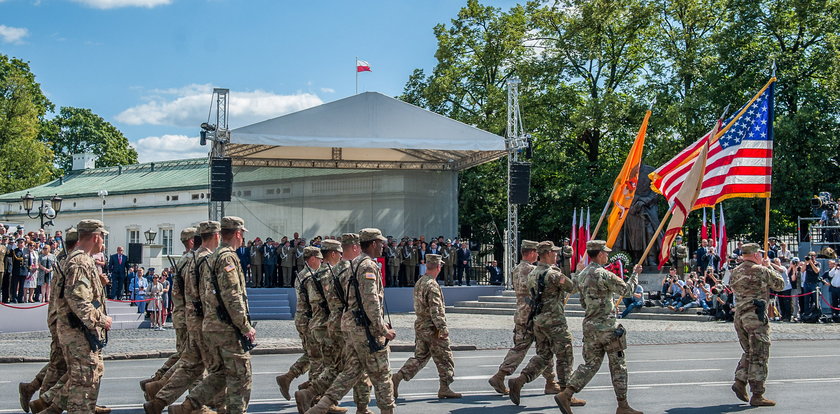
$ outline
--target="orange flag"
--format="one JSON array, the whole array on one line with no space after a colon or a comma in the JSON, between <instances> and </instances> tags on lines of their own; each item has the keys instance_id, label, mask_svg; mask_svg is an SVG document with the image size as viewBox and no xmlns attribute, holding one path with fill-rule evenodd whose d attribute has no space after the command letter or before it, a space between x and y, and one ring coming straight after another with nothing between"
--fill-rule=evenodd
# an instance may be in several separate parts
<instances>
[{"instance_id":1,"label":"orange flag","mask_svg":"<svg viewBox=\"0 0 840 414\"><path fill-rule=\"evenodd\" d=\"M607 247L612 247L616 240L626 218L634 197L637 185L648 122L651 115L651 110L647 110L644 119L636 138L622 169L615 181L611 199L614 206L608 218L608 228Z\"/></svg>"}]
</instances>

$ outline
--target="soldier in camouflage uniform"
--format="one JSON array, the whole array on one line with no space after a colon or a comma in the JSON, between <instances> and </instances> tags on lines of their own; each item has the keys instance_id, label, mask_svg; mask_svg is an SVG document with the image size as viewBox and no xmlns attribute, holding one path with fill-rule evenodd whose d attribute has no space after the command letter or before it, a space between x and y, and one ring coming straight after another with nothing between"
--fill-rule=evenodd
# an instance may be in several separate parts
<instances>
[{"instance_id":1,"label":"soldier in camouflage uniform","mask_svg":"<svg viewBox=\"0 0 840 414\"><path fill-rule=\"evenodd\" d=\"M180 239L186 249L175 266L175 273L172 284L171 293L173 306L172 319L176 332L176 352L170 356L160 369L156 371L153 377L140 381L140 387L146 396L147 400L154 397L155 393L150 395L146 392L146 385L151 382L161 380L165 375L168 380L175 371L175 365L179 360L188 340L188 335L185 317L184 278L184 273L185 267L194 260L193 255L195 236L198 230L194 227L187 227L180 232Z\"/></svg>"},{"instance_id":2,"label":"soldier in camouflage uniform","mask_svg":"<svg viewBox=\"0 0 840 414\"><path fill-rule=\"evenodd\" d=\"M686 262L685 262L688 256L688 250L686 246L682 244L682 237L678 235L675 239L675 245L671 249L670 255L673 266L676 267L677 274L681 280L685 279L684 277Z\"/></svg>"},{"instance_id":3,"label":"soldier in camouflage uniform","mask_svg":"<svg viewBox=\"0 0 840 414\"><path fill-rule=\"evenodd\" d=\"M616 414L643 414L631 408L627 402L627 374L624 351L626 347L626 333L622 325L615 325L613 295L632 296L638 281L638 276L642 270L641 265L636 265L633 274L626 284L622 279L603 267L608 261L608 254L611 250L602 239L587 241L586 248L591 263L579 273L578 280L582 307L586 310L583 322L583 357L585 361L573 373L568 385L563 392L555 396L555 401L563 414L572 414L571 405L573 394L581 391L594 376L601 366L605 353L609 360L609 368L618 404Z\"/></svg>"},{"instance_id":4,"label":"soldier in camouflage uniform","mask_svg":"<svg viewBox=\"0 0 840 414\"><path fill-rule=\"evenodd\" d=\"M431 356L437 368L440 381L440 386L438 392L438 398L461 398L462 394L453 392L449 386L454 380L454 361L450 346L449 335L445 315L445 302L442 291L436 279L440 273L442 266L441 256L436 254L426 254L427 271L414 286L414 307L416 315L415 326L415 349L414 356L408 359L399 371L392 376L392 380L395 399L398 395L398 388L401 381L410 381L427 363Z\"/></svg>"},{"instance_id":5,"label":"soldier in camouflage uniform","mask_svg":"<svg viewBox=\"0 0 840 414\"><path fill-rule=\"evenodd\" d=\"M375 259L381 256L384 244L387 240L378 229L361 229L360 240L363 253L351 262L348 284L344 287L348 298L348 306L342 317L342 330L347 333L347 351L344 369L314 407L310 408L306 413L313 414L324 414L342 398L367 373L375 388L377 404L382 414L392 414L395 406L389 364L389 348L387 342L395 338L395 332L383 319L383 309L384 293L379 268ZM367 318L368 323L359 325L363 318ZM367 339L369 334L373 342Z\"/></svg>"},{"instance_id":6,"label":"soldier in camouflage uniform","mask_svg":"<svg viewBox=\"0 0 840 414\"><path fill-rule=\"evenodd\" d=\"M537 246L539 261L536 267L528 274L526 285L531 297L532 308L526 324L533 327L537 355L531 358L528 364L518 377L509 381L509 393L511 401L519 406L521 389L525 384L534 380L550 363L556 357L557 382L561 392L567 385L573 364L572 336L569 331L564 312L564 302L567 295L575 290L575 283L553 264L557 262L557 254L561 249L549 241L542 241ZM573 399L572 406L582 406L586 404L584 400Z\"/></svg>"},{"instance_id":7,"label":"soldier in camouflage uniform","mask_svg":"<svg viewBox=\"0 0 840 414\"><path fill-rule=\"evenodd\" d=\"M447 240L441 247L441 253L443 265L443 276L445 286L453 286L454 282L454 266L455 264L457 251L452 246L451 240Z\"/></svg>"},{"instance_id":8,"label":"soldier in camouflage uniform","mask_svg":"<svg viewBox=\"0 0 840 414\"><path fill-rule=\"evenodd\" d=\"M241 218L227 215L220 220L222 241L214 253L208 256L197 264L203 277L205 267L210 266L209 277L200 279L201 298L204 315L202 326L203 338L208 348L208 375L192 390L183 404L169 406L169 414L183 414L198 410L226 388L225 397L227 412L231 414L240 414L246 412L250 396L252 380L251 364L249 351L244 350L242 340L256 344L256 331L251 324L246 293L246 281L236 251L244 242L243 233L247 231Z\"/></svg>"},{"instance_id":9,"label":"soldier in camouflage uniform","mask_svg":"<svg viewBox=\"0 0 840 414\"><path fill-rule=\"evenodd\" d=\"M564 275L571 278L571 260L574 255L574 248L570 244L570 238L563 238L561 250L559 253L559 258L558 262L561 266Z\"/></svg>"},{"instance_id":10,"label":"soldier in camouflage uniform","mask_svg":"<svg viewBox=\"0 0 840 414\"><path fill-rule=\"evenodd\" d=\"M402 253L402 263L405 268L405 282L406 286L413 286L416 280L417 274L417 270L418 256L417 247L415 247L415 240L409 239L407 244L404 247Z\"/></svg>"},{"instance_id":11,"label":"soldier in camouflage uniform","mask_svg":"<svg viewBox=\"0 0 840 414\"><path fill-rule=\"evenodd\" d=\"M68 368L66 391L61 393L59 406L66 408L68 413L92 413L96 411L96 401L98 397L100 381L104 371L101 349L107 341L107 331L111 329L112 318L107 315L103 288L98 269L91 255L101 252L104 248L104 236L108 234L101 221L85 219L77 224L78 238L77 248L65 259L65 279L63 289L59 294L64 300L58 302L57 315L57 330Z\"/></svg>"},{"instance_id":12,"label":"soldier in camouflage uniform","mask_svg":"<svg viewBox=\"0 0 840 414\"><path fill-rule=\"evenodd\" d=\"M531 312L530 299L530 293L527 286L527 277L535 267L532 263L536 262L538 258L536 249L538 242L522 239L521 246L521 261L511 272L512 285L516 295L517 308L514 317L515 326L513 339L514 345L507 353L497 373L488 381L495 391L503 395L508 394L508 390L505 386L505 377L513 374L524 359L535 338L532 327L528 323L528 316ZM561 391L555 380L553 360L549 360L545 369L542 373L546 380L545 389L545 394L555 394Z\"/></svg>"},{"instance_id":13,"label":"soldier in camouflage uniform","mask_svg":"<svg viewBox=\"0 0 840 414\"><path fill-rule=\"evenodd\" d=\"M766 306L770 302L769 291L781 291L784 286L784 280L776 271L768 267L768 261L762 255L758 244L748 243L742 246L741 251L744 262L732 271L730 285L734 295L736 304L734 324L743 352L735 373L735 382L731 388L739 398L753 406L774 406L775 402L763 397L768 370L767 363L769 356L770 339L769 334L770 329ZM747 382L752 392L750 399L746 389Z\"/></svg>"},{"instance_id":14,"label":"soldier in camouflage uniform","mask_svg":"<svg viewBox=\"0 0 840 414\"><path fill-rule=\"evenodd\" d=\"M33 412L46 412L62 413L63 407L51 405L56 401L55 397L62 392L67 381L67 365L57 331L57 322L58 318L57 307L59 303L64 301L59 292L63 287L65 281L63 271L59 270L66 268L65 263L68 253L74 249L78 239L78 234L75 228L71 228L65 231L65 249L57 253L54 273L51 283L51 291L57 293L52 297L48 307L48 327L51 335L50 360L31 383L21 383L19 387L21 407L25 413L30 411L30 405ZM30 402L31 397L40 389L40 395L37 400ZM101 410L98 406L97 413Z\"/></svg>"}]
</instances>

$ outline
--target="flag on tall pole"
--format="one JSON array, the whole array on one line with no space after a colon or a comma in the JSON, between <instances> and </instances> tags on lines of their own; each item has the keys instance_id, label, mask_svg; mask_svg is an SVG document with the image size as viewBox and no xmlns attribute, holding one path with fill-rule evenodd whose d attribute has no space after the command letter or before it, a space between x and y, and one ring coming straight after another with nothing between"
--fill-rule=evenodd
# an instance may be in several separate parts
<instances>
[{"instance_id":1,"label":"flag on tall pole","mask_svg":"<svg viewBox=\"0 0 840 414\"><path fill-rule=\"evenodd\" d=\"M727 258L728 252L727 245L728 243L726 229L724 213L722 203L718 206L720 206L720 223L718 245L718 249L720 260L720 267L722 270L727 262Z\"/></svg>"},{"instance_id":2,"label":"flag on tall pole","mask_svg":"<svg viewBox=\"0 0 840 414\"><path fill-rule=\"evenodd\" d=\"M356 63L356 94L358 94L358 74L361 72L370 72L372 71L370 65L367 61L361 60L356 57L355 61Z\"/></svg>"},{"instance_id":3,"label":"flag on tall pole","mask_svg":"<svg viewBox=\"0 0 840 414\"><path fill-rule=\"evenodd\" d=\"M591 207L587 206L586 227L586 236L585 241L591 240L590 227L591 222L590 219L590 208ZM584 264L588 265L589 263L589 257L588 255L584 255ZM584 245L585 247L585 242Z\"/></svg>"},{"instance_id":4,"label":"flag on tall pole","mask_svg":"<svg viewBox=\"0 0 840 414\"><path fill-rule=\"evenodd\" d=\"M575 251L572 255L570 263L571 269L570 271L574 271L576 269L577 261L577 251L578 247L576 241L577 243L577 209L574 209L572 221L570 240L570 246L572 246Z\"/></svg>"},{"instance_id":5,"label":"flag on tall pole","mask_svg":"<svg viewBox=\"0 0 840 414\"><path fill-rule=\"evenodd\" d=\"M648 109L622 169L615 180L611 199L614 206L608 218L608 236L606 242L607 247L612 248L625 221L634 197L638 182L638 178L644 146L647 127L652 110Z\"/></svg>"},{"instance_id":6,"label":"flag on tall pole","mask_svg":"<svg viewBox=\"0 0 840 414\"><path fill-rule=\"evenodd\" d=\"M707 223L706 210L707 209L703 208L703 215L701 229L701 239L705 240L708 239L708 230Z\"/></svg>"},{"instance_id":7,"label":"flag on tall pole","mask_svg":"<svg viewBox=\"0 0 840 414\"><path fill-rule=\"evenodd\" d=\"M714 207L713 205L711 212L711 229L710 236L712 240L717 241L717 225L715 215L716 217L716 212Z\"/></svg>"},{"instance_id":8,"label":"flag on tall pole","mask_svg":"<svg viewBox=\"0 0 840 414\"><path fill-rule=\"evenodd\" d=\"M585 251L587 239L584 224L584 219L583 208L580 208L580 214L578 220L578 253L579 261L585 261L586 252Z\"/></svg>"}]
</instances>

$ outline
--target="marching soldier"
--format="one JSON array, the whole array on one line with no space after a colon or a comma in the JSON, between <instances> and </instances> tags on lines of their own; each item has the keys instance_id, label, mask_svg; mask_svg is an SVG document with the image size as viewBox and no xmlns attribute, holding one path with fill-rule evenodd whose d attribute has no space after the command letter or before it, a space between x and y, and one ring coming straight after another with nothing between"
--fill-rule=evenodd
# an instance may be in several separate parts
<instances>
[{"instance_id":1,"label":"marching soldier","mask_svg":"<svg viewBox=\"0 0 840 414\"><path fill-rule=\"evenodd\" d=\"M575 253L573 248L570 244L570 239L565 237L562 241L562 245L561 249L559 253L559 258L558 262L560 263L564 276L571 277L571 260Z\"/></svg>"},{"instance_id":2,"label":"marching soldier","mask_svg":"<svg viewBox=\"0 0 840 414\"><path fill-rule=\"evenodd\" d=\"M400 255L398 251L396 240L392 240L386 250L385 253L387 265L387 278L388 282L387 285L393 287L399 286Z\"/></svg>"},{"instance_id":3,"label":"marching soldier","mask_svg":"<svg viewBox=\"0 0 840 414\"><path fill-rule=\"evenodd\" d=\"M537 353L518 377L509 381L509 395L512 402L519 406L521 389L527 383L533 380L550 365L554 356L557 360L557 384L562 392L567 386L573 362L572 336L569 331L564 312L566 295L575 290L575 283L567 277L553 264L557 262L557 254L561 249L548 240L537 244L538 264L527 276L527 288L531 295L531 308L526 324L532 327L536 344ZM570 403L574 406L584 406L586 401L574 398Z\"/></svg>"},{"instance_id":4,"label":"marching soldier","mask_svg":"<svg viewBox=\"0 0 840 414\"><path fill-rule=\"evenodd\" d=\"M344 368L316 405L308 410L307 414L324 414L342 398L367 373L375 388L377 404L382 414L392 414L395 406L389 364L389 351L388 342L396 337L394 330L383 320L383 306L384 294L378 265L374 260L381 256L383 247L386 240L378 229L361 229L360 236L361 249L363 253L351 262L351 270L346 287L348 306L342 317L342 330L346 332L347 348Z\"/></svg>"},{"instance_id":5,"label":"marching soldier","mask_svg":"<svg viewBox=\"0 0 840 414\"><path fill-rule=\"evenodd\" d=\"M618 406L615 414L643 414L630 407L627 401L627 373L624 352L626 348L626 332L622 324L616 327L615 320L612 316L614 310L613 295L632 296L638 281L638 276L643 268L639 265L635 265L634 272L626 284L622 279L603 267L608 261L608 252L611 251L603 240L591 240L586 243L587 254L591 263L581 271L577 279L579 285L581 304L585 311L583 323L583 357L585 362L576 369L564 391L555 396L555 401L563 414L572 414L571 406L573 394L581 391L594 376L601 366L605 353L608 357L613 387L617 398Z\"/></svg>"},{"instance_id":6,"label":"marching soldier","mask_svg":"<svg viewBox=\"0 0 840 414\"><path fill-rule=\"evenodd\" d=\"M252 377L251 373L250 352L256 342L256 332L251 323L248 308L245 278L235 250L244 243L243 232L247 231L241 218L233 216L228 216L221 219L221 235L222 241L214 253L203 258L197 265L204 272L203 268L209 266L209 278L199 280L204 317L202 325L203 339L207 345L209 359L208 374L191 392L183 404L169 406L169 414L192 413L224 390L227 413L240 414L246 412L250 397Z\"/></svg>"},{"instance_id":7,"label":"marching soldier","mask_svg":"<svg viewBox=\"0 0 840 414\"><path fill-rule=\"evenodd\" d=\"M449 335L445 315L445 303L442 291L436 279L441 270L442 263L440 254L426 254L427 273L419 279L414 288L414 307L416 315L415 328L415 342L416 346L414 356L408 359L401 369L392 376L394 398L398 397L398 388L401 381L410 381L426 364L431 356L437 368L440 382L437 398L461 398L462 394L453 392L449 386L454 380L454 361L450 346Z\"/></svg>"},{"instance_id":8,"label":"marching soldier","mask_svg":"<svg viewBox=\"0 0 840 414\"><path fill-rule=\"evenodd\" d=\"M505 385L505 377L513 374L524 359L527 353L535 339L533 329L528 323L528 317L531 311L530 298L527 282L528 275L535 267L532 263L537 261L537 242L528 240L521 240L521 261L511 272L512 283L516 296L517 307L514 318L515 323L513 340L514 345L507 353L503 362L500 366L498 372L488 381L497 393L505 395L509 392ZM549 360L542 374L546 380L545 389L545 394L556 394L561 391L555 380L553 360Z\"/></svg>"},{"instance_id":9,"label":"marching soldier","mask_svg":"<svg viewBox=\"0 0 840 414\"><path fill-rule=\"evenodd\" d=\"M455 250L452 246L451 240L446 240L445 244L441 248L441 253L443 265L444 282L446 286L453 286L454 282Z\"/></svg>"},{"instance_id":10,"label":"marching soldier","mask_svg":"<svg viewBox=\"0 0 840 414\"><path fill-rule=\"evenodd\" d=\"M62 393L60 406L65 407L68 413L95 413L101 378L104 372L104 366L101 350L107 343L107 331L111 329L112 318L107 315L103 288L98 269L91 256L104 250L104 236L108 234L100 220L85 219L80 221L77 226L78 237L77 248L70 253L66 260L65 281L58 297L63 296L64 300L58 302L57 315L57 330L68 368L66 391Z\"/></svg>"},{"instance_id":11,"label":"marching soldier","mask_svg":"<svg viewBox=\"0 0 840 414\"><path fill-rule=\"evenodd\" d=\"M768 267L768 259L763 258L758 244L749 243L742 245L741 252L744 262L732 270L730 285L735 296L735 327L743 352L735 373L735 381L732 388L738 398L755 406L775 406L775 401L764 398L765 384L768 372L767 364L770 344L769 334L770 329L767 308L770 290L779 291L784 288L784 280L776 271ZM748 383L753 394L750 399L746 387Z\"/></svg>"},{"instance_id":12,"label":"marching soldier","mask_svg":"<svg viewBox=\"0 0 840 414\"><path fill-rule=\"evenodd\" d=\"M684 280L684 275L686 262L685 262L688 256L688 250L686 246L682 244L682 237L678 235L675 239L675 245L671 249L670 255L672 263L676 268L677 274L681 280Z\"/></svg>"}]
</instances>

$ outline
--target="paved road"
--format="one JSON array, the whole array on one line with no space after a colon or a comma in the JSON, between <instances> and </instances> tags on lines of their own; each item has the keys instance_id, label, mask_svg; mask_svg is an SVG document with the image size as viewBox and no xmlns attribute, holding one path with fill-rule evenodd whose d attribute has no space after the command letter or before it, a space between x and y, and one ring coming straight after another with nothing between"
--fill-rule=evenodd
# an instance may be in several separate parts
<instances>
[{"instance_id":1,"label":"paved road","mask_svg":"<svg viewBox=\"0 0 840 414\"><path fill-rule=\"evenodd\" d=\"M774 408L754 409L736 399L729 389L740 350L737 343L720 343L632 346L628 351L628 364L630 383L629 399L633 407L648 413L684 414L733 413L748 410L765 413L836 413L838 400L836 391L839 383L840 341L823 340L819 341L777 341L773 344L767 395L780 403ZM462 400L438 401L435 395L438 386L435 368L429 365L411 382L403 383L397 411L405 413L472 413L493 414L526 412L545 413L558 412L551 396L541 395L543 380L539 379L527 386L523 393L522 406L516 407L506 398L493 393L486 381L495 371L505 351L456 352L456 382L451 386L466 395ZM118 413L142 413L142 395L137 385L138 381L154 371L163 361L157 360L107 361L100 402L116 409ZM276 388L274 377L278 371L287 369L296 355L270 355L254 357L254 387L249 413L295 413L294 403L283 400ZM17 382L30 380L42 365L33 363L2 364L0 382L0 413L20 413L17 401ZM588 400L590 404L574 412L598 414L615 412L615 401L605 363L601 371L579 397ZM409 355L404 353L392 354L392 371L397 370ZM576 363L582 361L579 348L575 348ZM345 399L341 405L351 407L353 401Z\"/></svg>"}]
</instances>

